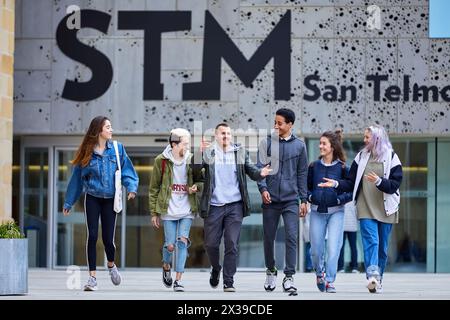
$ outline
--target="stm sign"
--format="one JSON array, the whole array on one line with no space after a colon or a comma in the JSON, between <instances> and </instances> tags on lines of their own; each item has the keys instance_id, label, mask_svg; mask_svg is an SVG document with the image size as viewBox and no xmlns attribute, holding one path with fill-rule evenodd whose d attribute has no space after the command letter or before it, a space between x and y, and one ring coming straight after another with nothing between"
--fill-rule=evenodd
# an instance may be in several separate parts
<instances>
[{"instance_id":1,"label":"stm sign","mask_svg":"<svg viewBox=\"0 0 450 320\"><path fill-rule=\"evenodd\" d=\"M272 58L274 67L274 94L275 100L290 100L291 54L291 11L287 10L275 27L254 53L248 61L209 11L205 11L205 22L202 76L202 82L184 83L182 95L183 100L220 100L221 62L223 58L246 87L250 87L252 83ZM82 10L72 13L79 16L79 28L70 28L71 14L65 16L58 25L56 35L57 44L61 51L70 58L87 66L93 72L90 80L86 82L78 82L71 80L66 80L62 94L63 98L76 101L89 101L97 98L104 94L110 86L113 78L113 67L107 56L98 50L83 43L77 39L77 33L80 28L92 28L107 34L111 16L104 12L93 10ZM163 90L164 86L161 82L161 45L161 33L187 30L191 29L191 11L118 11L118 30L144 30L144 47L143 100L163 100Z\"/></svg>"}]
</instances>

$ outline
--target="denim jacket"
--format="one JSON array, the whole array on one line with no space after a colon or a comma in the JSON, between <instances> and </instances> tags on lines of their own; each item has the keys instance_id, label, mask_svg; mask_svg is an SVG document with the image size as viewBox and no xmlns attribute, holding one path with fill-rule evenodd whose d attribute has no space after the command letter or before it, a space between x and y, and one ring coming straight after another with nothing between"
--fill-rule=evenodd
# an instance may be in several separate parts
<instances>
[{"instance_id":1,"label":"denim jacket","mask_svg":"<svg viewBox=\"0 0 450 320\"><path fill-rule=\"evenodd\" d=\"M67 189L64 205L64 209L70 209L80 196L83 191L93 196L100 198L113 198L115 193L115 172L118 168L115 152L112 141L107 141L103 155L93 152L90 162L85 168L75 164ZM121 162L122 178L122 183L126 188L128 192L137 192L138 184L139 179L130 159L126 153L125 149L121 143L118 143L119 158Z\"/></svg>"}]
</instances>

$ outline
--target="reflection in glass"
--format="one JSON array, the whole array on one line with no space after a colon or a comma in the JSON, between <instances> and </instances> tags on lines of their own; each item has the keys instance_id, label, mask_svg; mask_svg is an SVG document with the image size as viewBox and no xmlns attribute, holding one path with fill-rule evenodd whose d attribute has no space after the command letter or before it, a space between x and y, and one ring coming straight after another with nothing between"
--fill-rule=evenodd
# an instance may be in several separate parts
<instances>
[{"instance_id":1,"label":"reflection in glass","mask_svg":"<svg viewBox=\"0 0 450 320\"><path fill-rule=\"evenodd\" d=\"M29 267L47 267L47 214L48 210L47 206L48 194L48 150L45 148L26 148L24 156L24 190L23 194L24 204L24 231L29 241Z\"/></svg>"}]
</instances>

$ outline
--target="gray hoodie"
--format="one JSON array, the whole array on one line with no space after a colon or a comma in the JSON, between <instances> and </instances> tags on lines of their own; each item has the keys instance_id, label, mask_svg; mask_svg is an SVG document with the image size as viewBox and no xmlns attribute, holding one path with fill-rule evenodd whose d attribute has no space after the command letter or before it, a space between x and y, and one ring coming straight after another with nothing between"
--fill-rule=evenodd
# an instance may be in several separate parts
<instances>
[{"instance_id":1,"label":"gray hoodie","mask_svg":"<svg viewBox=\"0 0 450 320\"><path fill-rule=\"evenodd\" d=\"M271 152L271 161L278 161L278 170L264 179L258 182L259 192L268 191L270 194L272 202L285 202L298 200L307 203L307 184L308 162L306 147L304 142L293 135L287 140L279 139L279 146L273 150L278 149L278 154L273 154L276 152ZM262 163L259 155L258 157L258 167L262 168L269 163ZM268 139L262 141L262 148L268 148ZM271 167L276 167L272 162Z\"/></svg>"},{"instance_id":2,"label":"gray hoodie","mask_svg":"<svg viewBox=\"0 0 450 320\"><path fill-rule=\"evenodd\" d=\"M225 151L216 144L214 145L215 155L215 183L211 200L211 204L215 206L221 206L225 204L236 202L242 200L238 182L236 162L234 153L237 149L237 146L232 145Z\"/></svg>"}]
</instances>

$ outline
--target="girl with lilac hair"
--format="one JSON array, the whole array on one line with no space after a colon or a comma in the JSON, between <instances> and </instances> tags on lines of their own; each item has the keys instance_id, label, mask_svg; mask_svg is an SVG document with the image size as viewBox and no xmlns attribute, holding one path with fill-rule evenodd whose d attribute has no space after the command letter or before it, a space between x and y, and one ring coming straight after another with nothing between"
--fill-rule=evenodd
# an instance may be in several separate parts
<instances>
[{"instance_id":1,"label":"girl with lilac hair","mask_svg":"<svg viewBox=\"0 0 450 320\"><path fill-rule=\"evenodd\" d=\"M365 148L364 146L365 151L371 153L375 160L381 160L383 155L393 149L388 136L385 130L382 126L374 125L367 128L366 131L370 134L371 138L367 142L365 138Z\"/></svg>"},{"instance_id":2,"label":"girl with lilac hair","mask_svg":"<svg viewBox=\"0 0 450 320\"><path fill-rule=\"evenodd\" d=\"M365 129L364 136L364 148L356 155L346 178L339 180L325 178L323 183L318 184L319 187L333 187L340 191L353 191L353 200L356 206L360 226L364 255L364 259L368 289L370 293L381 293L383 274L386 266L389 240L393 224L398 223L398 215L400 200L399 188L402 181L402 165L397 155L394 151L384 128L378 125L374 125Z\"/></svg>"}]
</instances>

